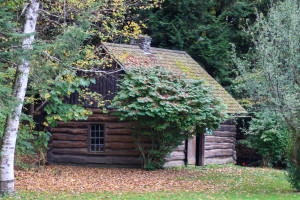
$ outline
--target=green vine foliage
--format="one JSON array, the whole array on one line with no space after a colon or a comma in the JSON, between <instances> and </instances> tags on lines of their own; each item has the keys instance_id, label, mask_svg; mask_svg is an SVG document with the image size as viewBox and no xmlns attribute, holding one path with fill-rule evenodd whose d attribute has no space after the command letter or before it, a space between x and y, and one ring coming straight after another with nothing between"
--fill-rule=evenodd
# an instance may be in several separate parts
<instances>
[{"instance_id":1,"label":"green vine foliage","mask_svg":"<svg viewBox=\"0 0 300 200\"><path fill-rule=\"evenodd\" d=\"M119 111L115 113L122 120L134 122L134 133L143 164L144 169L150 170L163 167L164 162L164 157L176 147L181 144L183 140L197 133L204 133L206 129L216 129L226 116L224 106L217 98L213 97L210 87L201 80L189 80L186 76L167 70L159 66L148 68L133 68L126 73L120 84L120 91L114 99L111 106ZM149 147L144 142L149 139L153 144Z\"/></svg>"},{"instance_id":2,"label":"green vine foliage","mask_svg":"<svg viewBox=\"0 0 300 200\"><path fill-rule=\"evenodd\" d=\"M71 93L78 92L80 100L84 100L88 99L93 102L95 101L100 107L103 104L99 104L100 100L102 100L102 95L94 93L89 91L87 88L91 83L95 83L95 79L91 79L87 77L82 77L78 76L73 72L66 70L62 74L58 75L55 79L49 81L49 88L44 88L44 89L41 95L43 100L47 103L43 110L47 112L46 121L47 119L46 125L56 126L56 121L65 121L87 119L88 115L93 113L87 110L81 105L73 105L66 103L63 101L65 98L69 98ZM87 89L81 89L85 87Z\"/></svg>"}]
</instances>

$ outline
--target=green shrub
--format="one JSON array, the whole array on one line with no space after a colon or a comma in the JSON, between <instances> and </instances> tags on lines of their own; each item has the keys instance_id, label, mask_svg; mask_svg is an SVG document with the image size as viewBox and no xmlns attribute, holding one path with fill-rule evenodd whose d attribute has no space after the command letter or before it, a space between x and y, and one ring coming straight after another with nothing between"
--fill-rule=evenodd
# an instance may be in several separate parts
<instances>
[{"instance_id":1,"label":"green shrub","mask_svg":"<svg viewBox=\"0 0 300 200\"><path fill-rule=\"evenodd\" d=\"M257 150L257 153L262 156L264 166L271 166L285 157L287 153L288 143L289 143L288 136L288 130L280 126L279 125L276 119L276 116L261 112L257 112L255 116L250 123L249 130L246 134L250 144L249 146Z\"/></svg>"},{"instance_id":2,"label":"green shrub","mask_svg":"<svg viewBox=\"0 0 300 200\"><path fill-rule=\"evenodd\" d=\"M142 69L136 68L131 69L123 78L120 87L120 91L114 99L111 106L119 111L116 114L123 120L135 122L135 129L134 136L140 152L144 168L149 170L162 167L164 163L164 157L180 144L183 140L192 135L205 132L206 128L210 129L214 129L218 127L220 122L224 120L225 114L224 106L219 100L212 96L210 87L201 80L190 80L186 77L158 66L156 67L146 67ZM146 147L143 143L144 139L152 141L151 147Z\"/></svg>"}]
</instances>

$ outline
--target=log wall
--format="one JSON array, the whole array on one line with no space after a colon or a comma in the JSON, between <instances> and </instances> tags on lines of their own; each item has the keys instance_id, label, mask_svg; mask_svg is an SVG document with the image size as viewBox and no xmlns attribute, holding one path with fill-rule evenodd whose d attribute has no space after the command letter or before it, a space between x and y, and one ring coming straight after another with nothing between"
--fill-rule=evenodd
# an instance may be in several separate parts
<instances>
[{"instance_id":1,"label":"log wall","mask_svg":"<svg viewBox=\"0 0 300 200\"><path fill-rule=\"evenodd\" d=\"M233 122L229 121L225 121L227 122L222 123L219 129L218 129L211 134L205 134L205 139L204 160L204 165L213 164L219 164L236 163L236 151L235 147L236 137L236 128Z\"/></svg>"},{"instance_id":2,"label":"log wall","mask_svg":"<svg viewBox=\"0 0 300 200\"><path fill-rule=\"evenodd\" d=\"M120 122L119 119L109 114L104 114L101 110L93 109L93 114L87 120L67 122L58 122L57 127L50 130L52 134L52 139L49 146L48 161L50 163L70 164L91 165L111 165L132 166L141 167L141 162L139 159L139 153L136 149L137 145L134 143L134 139L132 137L132 124L124 122ZM90 153L88 149L89 147L89 142L88 138L89 132L89 124L103 124L105 128L105 152ZM142 144L146 147L150 146L149 141L146 141Z\"/></svg>"},{"instance_id":3,"label":"log wall","mask_svg":"<svg viewBox=\"0 0 300 200\"><path fill-rule=\"evenodd\" d=\"M185 150L185 142L183 142L183 144L174 149L174 151L169 154L171 155L167 155L165 158L166 161L163 167L166 168L172 167L176 167L185 166L185 161L186 157Z\"/></svg>"},{"instance_id":4,"label":"log wall","mask_svg":"<svg viewBox=\"0 0 300 200\"><path fill-rule=\"evenodd\" d=\"M109 114L104 114L101 110L93 109L93 114L86 120L66 122L58 122L57 127L50 130L52 134L52 138L49 146L48 161L51 165L52 163L69 164L75 164L96 166L103 165L109 165L127 167L141 167L141 163L134 138L132 136L132 124L126 122L122 122L116 117L112 116ZM236 163L235 137L236 133L235 125L229 121L222 123L220 128L215 131L211 134L205 134L204 143L203 165L214 164L219 164ZM89 126L92 124L103 124L105 128L105 151L95 153L89 152ZM165 167L185 166L187 161L186 144L188 148L191 144L195 146L195 140L192 144L190 141L187 145L185 142L166 157ZM150 148L151 146L150 140L145 140L142 145L146 148ZM191 149L196 150L196 148L190 146ZM193 155L196 155L194 151Z\"/></svg>"}]
</instances>

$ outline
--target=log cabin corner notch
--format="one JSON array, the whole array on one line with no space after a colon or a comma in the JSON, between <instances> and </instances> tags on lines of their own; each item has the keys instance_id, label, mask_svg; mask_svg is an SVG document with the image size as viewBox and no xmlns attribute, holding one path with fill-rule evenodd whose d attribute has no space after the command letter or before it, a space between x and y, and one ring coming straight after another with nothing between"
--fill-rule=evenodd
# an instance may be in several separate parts
<instances>
[{"instance_id":1,"label":"log cabin corner notch","mask_svg":"<svg viewBox=\"0 0 300 200\"><path fill-rule=\"evenodd\" d=\"M136 149L136 145L132 136L132 124L126 122L122 122L117 118L110 115L111 111L104 113L97 106L97 104L86 101L82 104L87 108L92 110L93 114L86 120L66 122L59 122L57 127L51 129L52 139L49 145L48 163L77 164L91 166L103 166L140 167L139 153ZM96 78L96 83L89 86L90 91L102 94L104 100L112 100L118 90L117 84L121 77L121 74L125 73L127 68L133 67L153 66L157 65L185 74L192 79L204 79L209 85L213 87L213 92L215 96L220 98L227 106L227 112L237 115L247 113L237 101L231 97L227 91L221 86L195 61L184 51L177 51L150 47L151 38L143 36L129 45L108 43L102 44L100 53L102 57L109 58L111 60L99 68L106 72L102 76L98 76L88 70L79 70L77 75L88 75ZM165 167L179 166L235 163L236 159L235 144L235 140L236 128L232 121L229 120L221 124L220 128L210 135L206 134L189 139L167 156ZM78 95L75 91L65 102L72 104L80 104ZM149 140L144 142L145 147L150 146Z\"/></svg>"}]
</instances>

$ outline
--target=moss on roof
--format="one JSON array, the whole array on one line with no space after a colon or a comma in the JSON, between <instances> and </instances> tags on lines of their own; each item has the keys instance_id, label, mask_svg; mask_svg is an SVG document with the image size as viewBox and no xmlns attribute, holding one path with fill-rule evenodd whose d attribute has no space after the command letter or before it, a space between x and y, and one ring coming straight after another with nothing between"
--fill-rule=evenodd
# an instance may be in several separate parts
<instances>
[{"instance_id":1,"label":"moss on roof","mask_svg":"<svg viewBox=\"0 0 300 200\"><path fill-rule=\"evenodd\" d=\"M117 44L109 43L104 43L102 46L116 61L126 69L131 66L141 66L143 67L157 65L167 68L179 73L185 73L189 77L193 79L204 79L213 89L214 95L220 98L227 106L227 113L233 113L238 114L247 113L245 109L216 81L192 58L186 52L182 51L169 50L160 48L155 48L151 47L151 54L145 54L138 46L134 45Z\"/></svg>"}]
</instances>

